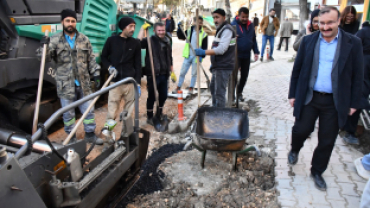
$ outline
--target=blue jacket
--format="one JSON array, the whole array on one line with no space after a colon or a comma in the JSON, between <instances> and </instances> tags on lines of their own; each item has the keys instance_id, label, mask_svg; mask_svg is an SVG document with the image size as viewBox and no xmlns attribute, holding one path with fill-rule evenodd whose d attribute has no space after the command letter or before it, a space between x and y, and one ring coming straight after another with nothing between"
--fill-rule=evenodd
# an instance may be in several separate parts
<instances>
[{"instance_id":1,"label":"blue jacket","mask_svg":"<svg viewBox=\"0 0 370 208\"><path fill-rule=\"evenodd\" d=\"M250 51L253 49L254 54L260 54L258 47L253 23L249 22L245 25L241 24L237 17L236 17L232 23L230 24L236 26L237 35L237 41L238 57L241 58L250 58Z\"/></svg>"}]
</instances>

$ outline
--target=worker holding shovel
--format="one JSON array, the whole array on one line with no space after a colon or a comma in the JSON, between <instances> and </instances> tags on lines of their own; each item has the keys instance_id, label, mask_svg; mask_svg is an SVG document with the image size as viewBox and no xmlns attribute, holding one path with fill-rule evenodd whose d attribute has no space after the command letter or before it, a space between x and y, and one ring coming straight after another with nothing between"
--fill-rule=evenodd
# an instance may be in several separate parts
<instances>
[{"instance_id":1,"label":"worker holding shovel","mask_svg":"<svg viewBox=\"0 0 370 208\"><path fill-rule=\"evenodd\" d=\"M61 23L63 27L63 31L55 34L50 38L45 35L40 42L47 45L46 60L54 60L56 67L55 77L58 97L60 98L62 107L66 106L77 100L92 93L90 85L90 74L94 76L95 85L96 89L100 87L100 66L96 63L95 58L91 44L87 36L77 31L76 27L77 19L76 11L66 9L61 12ZM94 143L99 145L103 145L103 140L99 138L95 135L96 122L95 121L94 108L91 108L85 119L83 120L85 133L85 140L90 143ZM67 134L71 132L75 125L75 108L63 113L64 129ZM79 106L80 111L84 114L91 102L91 100ZM74 134L70 142L76 141L76 137ZM38 57L42 52L41 48L37 52Z\"/></svg>"},{"instance_id":2,"label":"worker holding shovel","mask_svg":"<svg viewBox=\"0 0 370 208\"><path fill-rule=\"evenodd\" d=\"M139 94L141 94L141 90L140 86L141 80L141 48L140 41L132 37L134 33L136 22L130 17L124 17L120 19L118 26L122 31L120 35L109 37L104 45L101 56L103 67L109 70L109 73L114 75L111 85L125 78L131 77L135 79L138 85L139 90ZM135 94L134 85L130 83L128 84L124 84L109 91L107 120L101 132L108 138L112 138L112 131L117 123L115 120L122 98L125 102L124 109L122 113L123 119L131 116L134 106Z\"/></svg>"},{"instance_id":3,"label":"worker holding shovel","mask_svg":"<svg viewBox=\"0 0 370 208\"><path fill-rule=\"evenodd\" d=\"M196 23L197 19L194 16L193 26L184 32L181 27L181 22L179 22L177 33L178 39L183 40L188 40L184 47L182 56L184 57L184 61L180 73L178 85L176 89L173 93L176 94L178 90L180 90L185 79L185 77L191 65L192 66L191 81L189 89L189 93L192 94L196 83L197 75L197 65L195 53L192 49L198 48L196 41ZM199 45L203 50L207 50L208 44L208 38L207 34L203 29L203 18L200 16L198 17L199 21ZM204 57L200 57L201 62Z\"/></svg>"},{"instance_id":4,"label":"worker holding shovel","mask_svg":"<svg viewBox=\"0 0 370 208\"><path fill-rule=\"evenodd\" d=\"M146 49L145 68L144 74L147 76L147 87L148 91L147 108L147 123L154 126L157 131L164 131L164 129L158 126L164 126L169 123L163 125L162 121L167 120L167 117L163 115L163 107L167 98L168 90L168 79L173 70L172 48L170 42L169 38L165 37L166 32L164 23L154 23L154 34L149 38L144 38L144 32L150 25L147 23L142 26L142 27L137 38L141 40L141 48ZM154 116L153 112L154 102L157 102L157 106L156 115ZM162 125L156 122L157 121L162 122Z\"/></svg>"}]
</instances>

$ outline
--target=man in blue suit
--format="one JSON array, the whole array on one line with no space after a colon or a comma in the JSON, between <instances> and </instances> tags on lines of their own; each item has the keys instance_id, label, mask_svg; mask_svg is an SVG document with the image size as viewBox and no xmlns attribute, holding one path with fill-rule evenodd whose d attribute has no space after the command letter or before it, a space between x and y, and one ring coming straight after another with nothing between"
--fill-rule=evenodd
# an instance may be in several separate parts
<instances>
[{"instance_id":1,"label":"man in blue suit","mask_svg":"<svg viewBox=\"0 0 370 208\"><path fill-rule=\"evenodd\" d=\"M314 181L316 187L321 190L326 190L326 183L321 174L326 170L338 134L339 128L345 125L348 115L352 115L356 110L361 108L362 87L364 75L363 68L363 57L361 40L358 38L349 34L338 28L339 22L339 12L337 8L328 6L321 10L319 14L319 26L320 30L304 37L299 48L295 61L291 77L289 93L289 101L294 110L295 121L292 131L291 149L288 155L288 163L292 165L297 164L299 151L303 146L305 140L313 130L317 118L319 118L318 145L315 149L311 164L311 177Z\"/></svg>"}]
</instances>

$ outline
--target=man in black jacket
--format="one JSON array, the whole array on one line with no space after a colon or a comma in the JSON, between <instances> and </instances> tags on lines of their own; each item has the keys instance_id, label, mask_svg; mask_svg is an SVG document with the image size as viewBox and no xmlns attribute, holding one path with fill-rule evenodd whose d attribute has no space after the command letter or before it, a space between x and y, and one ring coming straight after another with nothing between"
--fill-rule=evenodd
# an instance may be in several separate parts
<instances>
[{"instance_id":1,"label":"man in black jacket","mask_svg":"<svg viewBox=\"0 0 370 208\"><path fill-rule=\"evenodd\" d=\"M191 94L194 88L196 82L197 76L197 70L196 66L197 64L197 60L195 55L191 49L190 44L191 44L193 48L194 49L198 48L197 44L196 43L196 17L194 17L194 21L193 23L194 25L189 29L185 31L187 37L190 43L187 42L184 47L182 56L184 57L184 61L180 72L179 80L177 89L172 93L177 94L177 91L180 90L190 66L192 66L191 81L189 89L189 93ZM207 50L208 42L208 37L207 33L203 30L203 18L200 16L198 17L199 21L199 45L203 50ZM178 39L183 40L187 39L186 38L183 31L180 26L181 22L180 22L178 26L177 35ZM202 62L202 56L198 59Z\"/></svg>"},{"instance_id":2,"label":"man in black jacket","mask_svg":"<svg viewBox=\"0 0 370 208\"><path fill-rule=\"evenodd\" d=\"M312 160L311 177L314 181L316 187L321 190L326 190L326 183L321 174L326 170L337 137L339 128L344 126L348 115L351 115L362 106L360 102L362 96L363 72L363 58L361 41L357 37L350 35L338 28L339 20L339 12L337 8L328 6L321 10L319 14L319 24L320 30L303 38L294 64L290 83L289 96L289 101L294 110L294 115L296 119L292 131L292 136L291 149L288 155L288 163L292 165L297 164L299 151L303 146L304 142L314 128L317 118L319 118L318 145L315 149Z\"/></svg>"},{"instance_id":3,"label":"man in black jacket","mask_svg":"<svg viewBox=\"0 0 370 208\"><path fill-rule=\"evenodd\" d=\"M162 117L163 111L163 107L167 98L168 90L168 78L173 70L172 48L169 39L166 35L165 25L162 23L154 23L154 32L155 34L150 37L151 42L153 59L154 71L155 71L157 88L159 96L159 112L158 116ZM148 91L147 106L147 123L153 125L153 108L155 100L155 94L152 75L151 66L149 55L148 43L147 38L143 38L144 36L144 30L151 26L147 23L142 26L142 27L138 35L138 39L141 40L141 48L146 49L145 68L144 74L147 76L147 87Z\"/></svg>"},{"instance_id":4,"label":"man in black jacket","mask_svg":"<svg viewBox=\"0 0 370 208\"><path fill-rule=\"evenodd\" d=\"M135 20L129 17L123 17L119 22L119 27L122 31L121 35L109 37L105 44L101 55L103 67L108 68L110 75L114 74L114 77L110 85L125 78L130 77L135 79L139 86L139 92L140 94L141 72L141 48L140 41L132 37L135 29ZM115 120L120 104L122 97L125 102L123 114L124 118L130 116L134 106L134 86L131 84L125 84L109 91L107 120L103 129L103 135L110 136L110 131L112 131L116 124Z\"/></svg>"},{"instance_id":5,"label":"man in black jacket","mask_svg":"<svg viewBox=\"0 0 370 208\"><path fill-rule=\"evenodd\" d=\"M175 23L173 17L172 18L171 14L167 14L165 22L166 31L169 37L172 37L172 32L174 31L175 27Z\"/></svg>"},{"instance_id":6,"label":"man in black jacket","mask_svg":"<svg viewBox=\"0 0 370 208\"><path fill-rule=\"evenodd\" d=\"M370 92L370 26L369 21L365 21L362 25L362 29L357 32L355 35L361 39L363 47L364 63L364 74L363 97L364 95L363 101L364 105L363 108L368 108L369 106L369 100L368 100ZM348 144L352 144L359 145L359 140L355 135L359 118L361 113L361 110L357 110L352 116L348 116L348 118L345 127L342 129L346 132L343 138L343 141Z\"/></svg>"}]
</instances>

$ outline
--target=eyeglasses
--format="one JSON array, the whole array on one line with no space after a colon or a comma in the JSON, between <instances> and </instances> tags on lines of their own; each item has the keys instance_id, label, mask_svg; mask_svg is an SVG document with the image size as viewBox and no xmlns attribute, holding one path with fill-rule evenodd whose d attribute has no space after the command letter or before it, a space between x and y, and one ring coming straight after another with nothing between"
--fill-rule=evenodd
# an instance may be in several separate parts
<instances>
[{"instance_id":1,"label":"eyeglasses","mask_svg":"<svg viewBox=\"0 0 370 208\"><path fill-rule=\"evenodd\" d=\"M319 21L313 21L312 24L317 24L315 25L319 24Z\"/></svg>"},{"instance_id":2,"label":"eyeglasses","mask_svg":"<svg viewBox=\"0 0 370 208\"><path fill-rule=\"evenodd\" d=\"M327 22L326 23L324 22L319 22L318 25L321 26L326 26L324 25L331 26L333 25L337 22L331 21Z\"/></svg>"}]
</instances>

